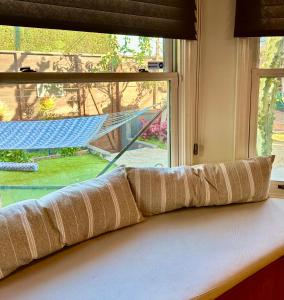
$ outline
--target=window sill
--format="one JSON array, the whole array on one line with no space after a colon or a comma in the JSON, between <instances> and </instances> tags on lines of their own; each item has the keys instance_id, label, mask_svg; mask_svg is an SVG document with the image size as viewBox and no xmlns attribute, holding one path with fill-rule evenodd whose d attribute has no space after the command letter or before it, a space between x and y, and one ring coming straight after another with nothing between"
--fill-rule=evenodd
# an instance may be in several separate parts
<instances>
[{"instance_id":1,"label":"window sill","mask_svg":"<svg viewBox=\"0 0 284 300\"><path fill-rule=\"evenodd\" d=\"M270 190L270 197L277 198L284 198L284 189L282 189L278 188L278 185L284 185L284 182L282 181L271 181Z\"/></svg>"}]
</instances>

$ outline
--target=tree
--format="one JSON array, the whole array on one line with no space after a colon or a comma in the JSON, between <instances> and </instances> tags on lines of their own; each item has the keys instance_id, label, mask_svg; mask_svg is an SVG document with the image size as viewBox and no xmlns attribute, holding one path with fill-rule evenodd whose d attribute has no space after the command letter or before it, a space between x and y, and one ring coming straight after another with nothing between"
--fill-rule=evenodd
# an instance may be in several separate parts
<instances>
[{"instance_id":1,"label":"tree","mask_svg":"<svg viewBox=\"0 0 284 300\"><path fill-rule=\"evenodd\" d=\"M260 85L260 98L258 114L258 128L259 134L261 138L261 143L259 151L261 155L270 155L272 151L272 142L273 125L275 117L275 113L276 104L281 86L281 81L277 78L266 78L261 80ZM283 62L284 46L284 38L280 37L274 37L270 38L266 38L266 42L261 50L260 63L262 68L278 68L282 67Z\"/></svg>"},{"instance_id":2,"label":"tree","mask_svg":"<svg viewBox=\"0 0 284 300\"><path fill-rule=\"evenodd\" d=\"M44 53L53 52L71 54L90 53L103 54L110 50L110 46L107 42L104 34L84 32L48 29L20 27L20 47L19 51L26 52L46 52ZM11 51L15 51L15 31L13 26L0 26L0 50Z\"/></svg>"},{"instance_id":3,"label":"tree","mask_svg":"<svg viewBox=\"0 0 284 300\"><path fill-rule=\"evenodd\" d=\"M138 37L138 44L136 48L130 47L131 40L129 36L123 36L123 43L119 42L117 35L108 35L108 43L111 47L111 51L104 55L96 67L92 68L94 72L136 72L141 68L145 68L146 59L151 57L151 38L147 37ZM128 81L119 83L99 83L95 85L98 90L107 96L111 103L110 112L121 111L121 103L124 93L129 85ZM137 107L140 102L145 96L151 92L151 83L139 82L136 85L137 95L135 103L132 104Z\"/></svg>"},{"instance_id":4,"label":"tree","mask_svg":"<svg viewBox=\"0 0 284 300\"><path fill-rule=\"evenodd\" d=\"M108 35L108 42L111 46L111 50L103 56L101 60L92 70L94 72L137 72L141 68L146 68L145 63L151 56L151 38L147 37L138 37L138 41L136 47L131 47L131 38L128 36L123 36L120 41L117 35ZM106 96L110 100L110 104L104 108L103 113L110 112L110 113L123 111L121 103L125 92L129 86L129 82L117 82L113 83L97 83L93 86ZM136 82L136 100L124 109L133 109L138 108L140 103L146 95L151 93L154 84L150 82ZM121 149L121 130L117 128L109 137L110 143L113 149L117 150ZM89 91L96 106L95 97L92 95L91 86L89 86ZM116 143L114 141L116 137Z\"/></svg>"}]
</instances>

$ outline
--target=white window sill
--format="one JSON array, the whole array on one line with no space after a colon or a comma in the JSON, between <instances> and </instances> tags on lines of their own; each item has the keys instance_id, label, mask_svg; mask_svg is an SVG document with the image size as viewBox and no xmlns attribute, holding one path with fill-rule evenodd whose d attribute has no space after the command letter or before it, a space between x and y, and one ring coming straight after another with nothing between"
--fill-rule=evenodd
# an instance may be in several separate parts
<instances>
[{"instance_id":1,"label":"white window sill","mask_svg":"<svg viewBox=\"0 0 284 300\"><path fill-rule=\"evenodd\" d=\"M284 189L282 189L278 188L278 185L284 185L284 182L282 181L271 181L270 190L270 197L277 198L284 198Z\"/></svg>"}]
</instances>

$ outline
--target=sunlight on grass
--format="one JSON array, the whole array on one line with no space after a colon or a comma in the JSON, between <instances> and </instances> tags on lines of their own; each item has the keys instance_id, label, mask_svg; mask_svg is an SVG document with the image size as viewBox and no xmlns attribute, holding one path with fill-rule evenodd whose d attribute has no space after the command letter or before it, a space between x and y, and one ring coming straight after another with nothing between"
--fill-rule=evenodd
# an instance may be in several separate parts
<instances>
[{"instance_id":1,"label":"sunlight on grass","mask_svg":"<svg viewBox=\"0 0 284 300\"><path fill-rule=\"evenodd\" d=\"M22 190L18 189L0 190L0 194L2 199L2 205L4 206L22 200L40 197L51 192L56 189L45 189L44 186L63 186L94 178L98 175L107 164L108 162L99 156L89 154L81 156L76 156L53 159L48 159L39 161L39 172L20 172L0 171L0 186L43 186L43 189L26 189Z\"/></svg>"}]
</instances>

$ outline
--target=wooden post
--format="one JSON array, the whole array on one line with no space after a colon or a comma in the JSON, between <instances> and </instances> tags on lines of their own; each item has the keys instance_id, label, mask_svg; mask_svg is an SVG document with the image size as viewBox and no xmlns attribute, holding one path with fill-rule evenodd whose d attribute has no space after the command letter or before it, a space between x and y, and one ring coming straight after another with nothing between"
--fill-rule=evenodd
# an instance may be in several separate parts
<instances>
[{"instance_id":1,"label":"wooden post","mask_svg":"<svg viewBox=\"0 0 284 300\"><path fill-rule=\"evenodd\" d=\"M81 98L80 87L80 83L76 84L77 86L77 101L78 111L78 115L80 116L82 115L81 108L82 99ZM79 56L78 55L74 55L74 65L76 73L79 73L81 68Z\"/></svg>"},{"instance_id":2,"label":"wooden post","mask_svg":"<svg viewBox=\"0 0 284 300\"><path fill-rule=\"evenodd\" d=\"M23 118L22 105L22 92L21 85L17 84L16 87L16 93L15 98L17 103L17 107L16 116L17 114L20 120L24 119ZM14 61L14 71L17 72L18 72L20 67L18 63L18 53L16 52L13 53Z\"/></svg>"},{"instance_id":3,"label":"wooden post","mask_svg":"<svg viewBox=\"0 0 284 300\"><path fill-rule=\"evenodd\" d=\"M156 41L156 49L155 60L158 61L160 57L159 55L160 53L160 47L159 38L157 38ZM153 93L153 104L154 106L157 102L157 83L155 80L154 84Z\"/></svg>"},{"instance_id":4,"label":"wooden post","mask_svg":"<svg viewBox=\"0 0 284 300\"><path fill-rule=\"evenodd\" d=\"M119 82L116 82L115 85L115 96L116 94L115 101L115 108L116 112L121 112L121 98L120 91ZM117 131L118 143L117 143L119 151L122 149L122 142L121 140L122 136L121 132L122 128L117 128L116 131Z\"/></svg>"}]
</instances>

